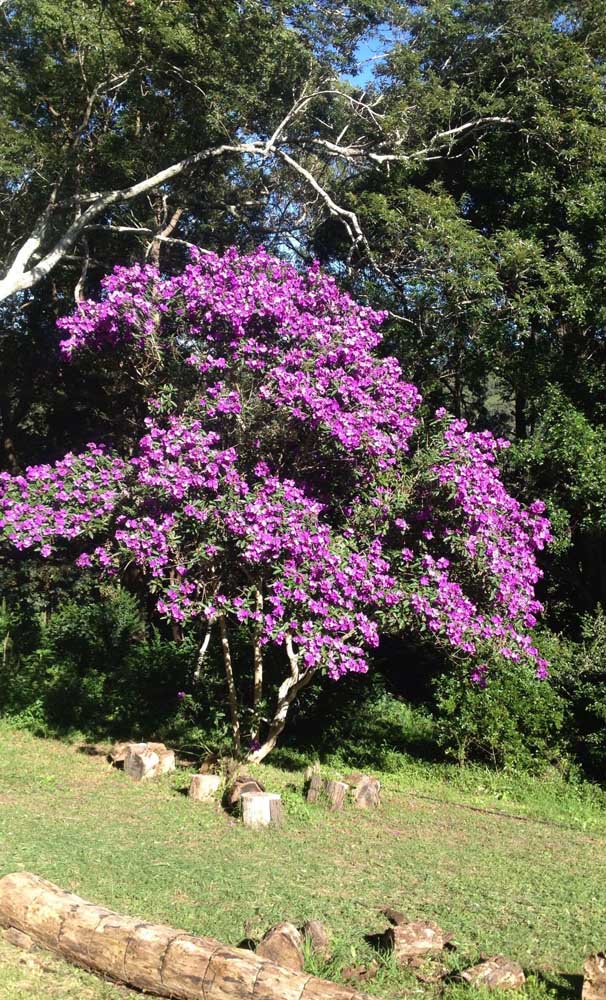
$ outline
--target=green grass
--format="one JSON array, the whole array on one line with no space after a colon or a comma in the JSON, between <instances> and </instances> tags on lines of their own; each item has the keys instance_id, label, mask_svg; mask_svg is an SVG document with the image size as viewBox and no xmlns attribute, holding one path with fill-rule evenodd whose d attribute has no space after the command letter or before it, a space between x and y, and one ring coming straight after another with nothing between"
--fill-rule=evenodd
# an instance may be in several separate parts
<instances>
[{"instance_id":1,"label":"green grass","mask_svg":"<svg viewBox=\"0 0 606 1000\"><path fill-rule=\"evenodd\" d=\"M252 833L218 809L190 803L180 791L190 782L186 769L152 784L135 784L107 765L103 756L79 752L78 747L32 737L0 725L0 874L21 869L35 872L93 901L133 915L215 937L234 945L247 936L257 937L278 920L322 919L332 931L336 955L328 968L309 961L309 970L338 980L345 965L366 963L376 956L364 937L386 927L377 907L388 904L415 918L431 918L455 935L457 948L446 960L453 970L477 961L481 954L504 953L522 963L530 977L525 993L534 1000L552 995L565 1000L577 995L584 956L606 945L606 805L603 793L589 786L569 786L555 773L542 780L393 759L392 772L384 775L383 809L368 814L350 808L336 816L306 804L302 797L302 772L285 753L279 759L284 768L268 765L257 768L268 788L282 793L288 818L284 829ZM0 941L0 996L5 1000L20 998L112 1000L132 994L40 953L30 957ZM383 957L377 979L359 988L385 998L437 996L440 988L425 984ZM443 989L446 1000L479 999L479 992L450 984Z\"/></svg>"}]
</instances>

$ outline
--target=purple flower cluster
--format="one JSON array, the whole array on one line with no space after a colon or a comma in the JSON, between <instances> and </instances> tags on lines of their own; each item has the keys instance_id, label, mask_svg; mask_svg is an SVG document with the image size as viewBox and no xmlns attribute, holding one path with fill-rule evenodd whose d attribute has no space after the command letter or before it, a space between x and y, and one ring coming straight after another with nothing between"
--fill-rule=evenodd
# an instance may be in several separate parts
<instances>
[{"instance_id":1,"label":"purple flower cluster","mask_svg":"<svg viewBox=\"0 0 606 1000\"><path fill-rule=\"evenodd\" d=\"M15 547L50 555L58 538L78 546L77 565L115 573L134 560L147 577L160 613L178 622L229 615L251 629L261 644L292 644L304 668L324 668L332 678L367 670L367 650L379 642L379 623L421 620L437 638L478 661L492 651L514 660L525 657L541 675L547 669L527 633L541 608L533 592L540 573L534 555L551 537L540 502L526 510L504 490L495 462L501 443L488 434L472 434L461 421L443 422L436 432L440 454L425 467L422 499L409 451L420 397L416 388L405 381L396 360L375 357L383 314L358 305L315 266L302 274L260 250L246 257L231 249L222 257L197 253L181 274L167 279L152 267L118 268L104 280L101 301L83 303L59 324L67 335L61 346L67 359L82 350L115 351L137 372L144 368L150 411L134 454L125 460L95 445L52 466L29 468L24 476L0 477L0 530ZM167 372L173 380L176 367L183 373L166 395ZM479 663L473 676L484 683L486 665Z\"/></svg>"},{"instance_id":2,"label":"purple flower cluster","mask_svg":"<svg viewBox=\"0 0 606 1000\"><path fill-rule=\"evenodd\" d=\"M496 464L498 451L509 446L507 441L494 438L490 432L470 432L463 420L445 421L439 461L429 469L435 484L433 513L424 512L423 522L432 526L421 531L421 539L450 554L437 559L426 551L421 557L420 592L413 595L411 601L414 610L425 618L431 631L445 635L452 645L469 654L476 654L487 641L503 658L515 661L525 658L535 663L538 678L546 677L548 665L523 629L532 629L543 606L534 597L534 587L542 575L534 554L551 540L548 520L543 515L546 506L537 500L527 510L506 491ZM483 613L454 577L454 575L483 583L484 592L490 595L490 611ZM440 490L444 494L447 504L438 505Z\"/></svg>"}]
</instances>

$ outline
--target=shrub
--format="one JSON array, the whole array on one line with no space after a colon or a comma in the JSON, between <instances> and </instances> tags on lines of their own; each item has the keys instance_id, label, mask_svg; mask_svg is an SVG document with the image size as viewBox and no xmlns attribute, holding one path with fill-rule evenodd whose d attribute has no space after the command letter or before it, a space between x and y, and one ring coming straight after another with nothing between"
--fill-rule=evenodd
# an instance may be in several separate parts
<instances>
[{"instance_id":1,"label":"shrub","mask_svg":"<svg viewBox=\"0 0 606 1000\"><path fill-rule=\"evenodd\" d=\"M495 668L485 686L471 680L468 672L447 673L439 677L435 683L436 737L446 753L462 764L470 760L487 762L496 767L518 767L535 770L561 759L564 752L564 724L566 717L565 701L550 680L536 681L522 666L510 665L507 669Z\"/></svg>"}]
</instances>

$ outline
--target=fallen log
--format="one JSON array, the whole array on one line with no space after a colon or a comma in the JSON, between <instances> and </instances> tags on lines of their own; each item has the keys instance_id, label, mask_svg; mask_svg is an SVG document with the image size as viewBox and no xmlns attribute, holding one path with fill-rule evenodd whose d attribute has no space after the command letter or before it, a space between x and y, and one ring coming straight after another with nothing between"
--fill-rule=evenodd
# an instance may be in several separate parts
<instances>
[{"instance_id":1,"label":"fallen log","mask_svg":"<svg viewBox=\"0 0 606 1000\"><path fill-rule=\"evenodd\" d=\"M20 871L0 878L0 925L20 931L42 946L78 965L135 988L178 1000L371 1000L368 996L352 989L283 968L248 951L225 946L213 939L195 936L164 925L155 925L124 916L86 901L33 874Z\"/></svg>"}]
</instances>

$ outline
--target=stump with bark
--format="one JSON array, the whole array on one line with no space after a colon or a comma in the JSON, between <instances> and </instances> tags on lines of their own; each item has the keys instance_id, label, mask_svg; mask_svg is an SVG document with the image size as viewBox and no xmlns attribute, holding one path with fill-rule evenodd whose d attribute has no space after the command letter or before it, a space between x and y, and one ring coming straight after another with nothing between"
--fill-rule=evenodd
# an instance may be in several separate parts
<instances>
[{"instance_id":1,"label":"stump with bark","mask_svg":"<svg viewBox=\"0 0 606 1000\"><path fill-rule=\"evenodd\" d=\"M330 959L331 953L330 939L326 927L320 921L314 920L310 920L303 925L302 932L303 936L310 944L315 954L319 957L326 961Z\"/></svg>"},{"instance_id":2,"label":"stump with bark","mask_svg":"<svg viewBox=\"0 0 606 1000\"><path fill-rule=\"evenodd\" d=\"M378 808L380 805L380 781L376 778L363 775L360 778L352 789L352 794L354 802L357 808L363 809L370 808Z\"/></svg>"},{"instance_id":3,"label":"stump with bark","mask_svg":"<svg viewBox=\"0 0 606 1000\"><path fill-rule=\"evenodd\" d=\"M582 992L582 1000L606 1000L606 953L601 952L590 956L586 961L584 965L584 978Z\"/></svg>"},{"instance_id":4,"label":"stump with bark","mask_svg":"<svg viewBox=\"0 0 606 1000\"><path fill-rule=\"evenodd\" d=\"M463 980L475 987L496 990L520 989L525 983L525 977L524 972L520 964L501 955L497 955L486 959L480 963L461 972L460 975Z\"/></svg>"},{"instance_id":5,"label":"stump with bark","mask_svg":"<svg viewBox=\"0 0 606 1000\"><path fill-rule=\"evenodd\" d=\"M128 742L116 744L108 756L114 766L123 765L125 773L134 780L144 780L175 771L175 754L162 743L152 742Z\"/></svg>"},{"instance_id":6,"label":"stump with bark","mask_svg":"<svg viewBox=\"0 0 606 1000\"><path fill-rule=\"evenodd\" d=\"M387 929L384 936L384 941L387 948L393 951L397 963L405 965L415 958L441 952L452 937L451 933L446 935L439 926L431 921L418 920L393 926Z\"/></svg>"},{"instance_id":7,"label":"stump with bark","mask_svg":"<svg viewBox=\"0 0 606 1000\"><path fill-rule=\"evenodd\" d=\"M303 940L299 931L292 923L284 922L270 929L258 945L256 951L257 955L268 959L281 966L301 973L304 967Z\"/></svg>"},{"instance_id":8,"label":"stump with bark","mask_svg":"<svg viewBox=\"0 0 606 1000\"><path fill-rule=\"evenodd\" d=\"M330 804L331 811L338 811L342 810L347 792L349 786L344 782L336 780L330 780L326 782L326 795Z\"/></svg>"},{"instance_id":9,"label":"stump with bark","mask_svg":"<svg viewBox=\"0 0 606 1000\"><path fill-rule=\"evenodd\" d=\"M282 804L280 795L274 793L254 792L246 792L241 795L242 817L244 825L251 828L256 829L271 825L282 826L284 821Z\"/></svg>"},{"instance_id":10,"label":"stump with bark","mask_svg":"<svg viewBox=\"0 0 606 1000\"><path fill-rule=\"evenodd\" d=\"M195 802L210 803L215 801L216 794L221 785L222 780L220 775L206 774L197 774L192 777L187 796Z\"/></svg>"},{"instance_id":11,"label":"stump with bark","mask_svg":"<svg viewBox=\"0 0 606 1000\"><path fill-rule=\"evenodd\" d=\"M266 790L263 785L253 777L246 775L240 775L228 787L225 798L225 806L229 809L235 809L240 802L242 794L247 793L262 793Z\"/></svg>"},{"instance_id":12,"label":"stump with bark","mask_svg":"<svg viewBox=\"0 0 606 1000\"><path fill-rule=\"evenodd\" d=\"M313 804L317 803L324 789L325 783L323 779L319 773L315 772L310 775L309 784L307 792L307 802Z\"/></svg>"},{"instance_id":13,"label":"stump with bark","mask_svg":"<svg viewBox=\"0 0 606 1000\"><path fill-rule=\"evenodd\" d=\"M120 915L104 907L96 906L32 874L21 872L0 878L0 926L16 928L36 943L83 967L124 984L175 1000L371 1000L355 990L286 969L249 951L228 947L213 939L195 936L164 925L155 925Z\"/></svg>"}]
</instances>

